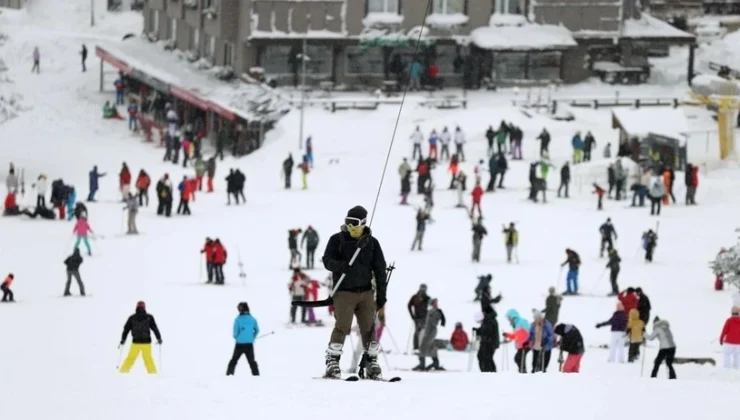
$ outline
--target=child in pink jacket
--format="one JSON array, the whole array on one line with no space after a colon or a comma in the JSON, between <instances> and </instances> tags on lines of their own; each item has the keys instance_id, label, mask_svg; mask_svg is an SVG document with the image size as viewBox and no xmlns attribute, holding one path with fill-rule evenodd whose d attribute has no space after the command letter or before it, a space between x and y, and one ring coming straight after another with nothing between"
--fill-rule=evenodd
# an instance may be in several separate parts
<instances>
[{"instance_id":1,"label":"child in pink jacket","mask_svg":"<svg viewBox=\"0 0 740 420\"><path fill-rule=\"evenodd\" d=\"M87 251L89 257L91 254L91 249L90 244L88 238L88 233L94 233L86 219L87 218L81 217L77 222L74 227L73 232L77 237L74 247L74 249L78 249L81 241L85 244Z\"/></svg>"}]
</instances>

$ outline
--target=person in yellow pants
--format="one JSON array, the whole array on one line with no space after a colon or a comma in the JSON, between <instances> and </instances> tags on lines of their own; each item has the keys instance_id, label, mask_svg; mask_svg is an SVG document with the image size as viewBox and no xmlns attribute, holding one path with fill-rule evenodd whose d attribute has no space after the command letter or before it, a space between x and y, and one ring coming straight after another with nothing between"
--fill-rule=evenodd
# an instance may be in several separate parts
<instances>
[{"instance_id":1,"label":"person in yellow pants","mask_svg":"<svg viewBox=\"0 0 740 420\"><path fill-rule=\"evenodd\" d=\"M146 369L149 374L156 374L157 370L151 354L151 332L154 332L158 345L162 344L161 335L154 317L150 314L146 312L146 306L143 301L139 301L136 306L136 310L134 314L129 317L124 327L119 348L124 345L130 332L133 340L127 356L120 368L120 373L129 373L137 358L141 355Z\"/></svg>"}]
</instances>

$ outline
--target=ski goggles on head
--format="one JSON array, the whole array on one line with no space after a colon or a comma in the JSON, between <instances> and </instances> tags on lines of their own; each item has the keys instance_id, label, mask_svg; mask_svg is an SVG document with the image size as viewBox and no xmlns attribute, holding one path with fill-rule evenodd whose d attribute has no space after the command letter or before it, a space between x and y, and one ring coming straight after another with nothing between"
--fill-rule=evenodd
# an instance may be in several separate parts
<instances>
[{"instance_id":1,"label":"ski goggles on head","mask_svg":"<svg viewBox=\"0 0 740 420\"><path fill-rule=\"evenodd\" d=\"M346 217L345 220L345 224L348 226L357 227L361 226L365 226L366 222L366 218L361 219L352 217Z\"/></svg>"}]
</instances>

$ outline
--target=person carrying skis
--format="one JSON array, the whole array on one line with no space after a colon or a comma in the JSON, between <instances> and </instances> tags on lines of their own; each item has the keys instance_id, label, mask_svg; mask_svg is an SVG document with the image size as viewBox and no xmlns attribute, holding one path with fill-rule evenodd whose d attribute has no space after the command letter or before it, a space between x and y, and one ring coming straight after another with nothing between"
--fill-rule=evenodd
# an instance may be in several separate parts
<instances>
[{"instance_id":1,"label":"person carrying skis","mask_svg":"<svg viewBox=\"0 0 740 420\"><path fill-rule=\"evenodd\" d=\"M331 271L337 292L332 296L335 312L335 324L326 353L326 377L337 378L341 376L339 364L343 345L352 325L352 316L355 315L361 332L361 340L365 349L362 366L368 379L380 379L382 372L377 360L379 349L379 345L375 336L374 321L377 311L385 307L387 279L386 263L380 243L372 234L370 228L366 226L368 212L361 206L355 206L348 211L340 232L331 236L328 242L322 259L326 269ZM354 262L350 263L356 251L360 252ZM373 293L373 274L375 279L376 289Z\"/></svg>"},{"instance_id":2,"label":"person carrying skis","mask_svg":"<svg viewBox=\"0 0 740 420\"><path fill-rule=\"evenodd\" d=\"M291 270L297 267L300 267L301 254L298 249L298 236L301 232L301 229L290 229L289 232L288 244L291 257L289 267Z\"/></svg>"},{"instance_id":3,"label":"person carrying skis","mask_svg":"<svg viewBox=\"0 0 740 420\"><path fill-rule=\"evenodd\" d=\"M618 239L617 233L614 227L610 218L607 218L606 222L602 224L599 228L599 232L601 236L600 253L600 257L603 258L605 248L608 251L614 249L613 241Z\"/></svg>"},{"instance_id":4,"label":"person carrying skis","mask_svg":"<svg viewBox=\"0 0 740 420\"><path fill-rule=\"evenodd\" d=\"M94 233L88 222L86 218L80 218L76 223L73 229L73 232L76 236L76 240L74 245L74 249L78 249L81 242L83 242L86 248L88 256L91 256L91 248L88 237L89 234Z\"/></svg>"},{"instance_id":5,"label":"person carrying skis","mask_svg":"<svg viewBox=\"0 0 740 420\"><path fill-rule=\"evenodd\" d=\"M508 228L502 225L502 232L504 235L504 240L506 249L507 257L507 263L511 263L512 259L512 254L514 250L518 247L518 243L519 237L518 232L515 227L515 223L511 222ZM517 264L518 262L518 256L517 258Z\"/></svg>"},{"instance_id":6,"label":"person carrying skis","mask_svg":"<svg viewBox=\"0 0 740 420\"><path fill-rule=\"evenodd\" d=\"M514 309L509 309L505 315L513 329L511 333L503 333L504 338L506 338L506 343L513 341L517 350L514 359L520 373L526 373L526 367L525 365L527 353L529 352L528 342L530 327L530 323L519 315L518 311Z\"/></svg>"},{"instance_id":7,"label":"person carrying skis","mask_svg":"<svg viewBox=\"0 0 740 420\"><path fill-rule=\"evenodd\" d=\"M608 262L605 267L611 271L609 275L611 287L612 290L609 296L617 296L619 293L619 287L617 282L620 270L621 259L616 249L612 248L608 251L609 258Z\"/></svg>"},{"instance_id":8,"label":"person carrying skis","mask_svg":"<svg viewBox=\"0 0 740 420\"><path fill-rule=\"evenodd\" d=\"M122 198L121 202L125 201L130 191L131 178L131 174L125 162L123 162L121 170L119 174L119 190L121 194Z\"/></svg>"},{"instance_id":9,"label":"person carrying skis","mask_svg":"<svg viewBox=\"0 0 740 420\"><path fill-rule=\"evenodd\" d=\"M70 290L72 278L74 277L77 283L79 290L81 296L85 297L85 288L79 272L79 268L83 262L83 258L81 257L79 249L74 249L73 253L63 261L66 267L67 280L64 293L64 297L71 296Z\"/></svg>"},{"instance_id":10,"label":"person carrying skis","mask_svg":"<svg viewBox=\"0 0 740 420\"><path fill-rule=\"evenodd\" d=\"M581 263L579 255L572 249L568 248L565 252L566 252L566 261L561 264L561 267L568 265L568 270L566 279L567 283L567 290L564 295L578 295L578 278L579 270Z\"/></svg>"},{"instance_id":11,"label":"person carrying skis","mask_svg":"<svg viewBox=\"0 0 740 420\"><path fill-rule=\"evenodd\" d=\"M650 229L647 232L643 233L642 238L643 248L645 251L645 258L644 256L646 262L653 262L653 256L654 250L657 245L658 235Z\"/></svg>"},{"instance_id":12,"label":"person carrying skis","mask_svg":"<svg viewBox=\"0 0 740 420\"><path fill-rule=\"evenodd\" d=\"M581 360L585 351L585 345L580 331L573 324L558 324L554 329L554 333L561 337L559 344L560 351L569 353L563 365L562 364L561 372L566 373L579 373Z\"/></svg>"},{"instance_id":13,"label":"person carrying skis","mask_svg":"<svg viewBox=\"0 0 740 420\"><path fill-rule=\"evenodd\" d=\"M431 308L427 314L424 325L420 338L419 357L419 364L411 370L418 371L445 370L440 364L438 359L437 348L435 342L437 334L437 328L438 324L445 328L446 323L446 319L444 314L438 305L438 300L435 298L430 301ZM426 364L426 357L432 358L432 364L428 366Z\"/></svg>"},{"instance_id":14,"label":"person carrying skis","mask_svg":"<svg viewBox=\"0 0 740 420\"><path fill-rule=\"evenodd\" d=\"M498 371L494 359L495 351L500 347L500 339L499 326L496 318L496 314L491 306L483 307L483 319L479 327L472 329L478 340L478 347L477 357L480 371L485 373Z\"/></svg>"},{"instance_id":15,"label":"person carrying skis","mask_svg":"<svg viewBox=\"0 0 740 420\"><path fill-rule=\"evenodd\" d=\"M148 190L151 184L151 180L148 174L142 169L137 176L136 185L138 200L138 206L148 206L149 202Z\"/></svg>"},{"instance_id":16,"label":"person carrying skis","mask_svg":"<svg viewBox=\"0 0 740 420\"><path fill-rule=\"evenodd\" d=\"M560 185L558 189L557 197L560 198L561 196L561 192L564 188L564 197L569 199L569 184L571 179L571 175L570 166L567 160L561 168L560 173Z\"/></svg>"},{"instance_id":17,"label":"person carrying skis","mask_svg":"<svg viewBox=\"0 0 740 420\"><path fill-rule=\"evenodd\" d=\"M625 361L624 355L625 333L628 322L628 318L622 303L618 301L615 311L609 320L596 324L596 328L600 328L609 325L611 329L611 337L609 347L609 353L608 362L611 363L615 362L620 363L624 363Z\"/></svg>"},{"instance_id":18,"label":"person carrying skis","mask_svg":"<svg viewBox=\"0 0 740 420\"><path fill-rule=\"evenodd\" d=\"M3 294L1 302L15 302L13 292L10 288L14 280L14 274L10 273L3 281L0 285L0 290Z\"/></svg>"},{"instance_id":19,"label":"person carrying skis","mask_svg":"<svg viewBox=\"0 0 740 420\"><path fill-rule=\"evenodd\" d=\"M483 237L488 233L482 222L482 217L478 217L473 224L471 229L473 233L473 245L472 262L480 262L480 256Z\"/></svg>"},{"instance_id":20,"label":"person carrying skis","mask_svg":"<svg viewBox=\"0 0 740 420\"><path fill-rule=\"evenodd\" d=\"M130 235L139 233L137 227L136 222L136 218L138 214L139 208L139 204L135 196L129 192L125 207L122 209L128 211L127 216L127 230L126 234Z\"/></svg>"},{"instance_id":21,"label":"person carrying skis","mask_svg":"<svg viewBox=\"0 0 740 420\"><path fill-rule=\"evenodd\" d=\"M667 320L663 320L656 316L653 322L653 331L645 337L648 340L653 340L657 338L659 342L659 351L654 361L654 365L651 374L651 378L656 378L661 365L665 361L667 367L669 371L669 379L676 379L676 373L673 366L676 350L676 346L670 326Z\"/></svg>"},{"instance_id":22,"label":"person carrying skis","mask_svg":"<svg viewBox=\"0 0 740 420\"><path fill-rule=\"evenodd\" d=\"M148 374L157 374L156 367L152 357L151 346L152 341L150 331L154 333L157 341L158 346L162 344L162 338L154 317L146 311L146 307L145 302L139 301L136 305L135 313L128 318L124 326L119 348L123 347L130 332L133 340L127 356L120 368L120 373L129 373L140 354L142 358Z\"/></svg>"},{"instance_id":23,"label":"person carrying skis","mask_svg":"<svg viewBox=\"0 0 740 420\"><path fill-rule=\"evenodd\" d=\"M89 202L95 202L95 195L99 188L99 178L106 176L106 173L100 173L97 166L94 166L92 170L89 173L89 194L87 200Z\"/></svg>"},{"instance_id":24,"label":"person carrying skis","mask_svg":"<svg viewBox=\"0 0 740 420\"><path fill-rule=\"evenodd\" d=\"M597 211L599 211L603 210L603 198L606 193L606 191L596 183L593 183L592 185L594 189L592 193L593 195L594 193L597 197Z\"/></svg>"},{"instance_id":25,"label":"person carrying skis","mask_svg":"<svg viewBox=\"0 0 740 420\"><path fill-rule=\"evenodd\" d=\"M282 172L284 179L285 185L285 189L291 189L291 180L292 170L294 165L294 161L290 153L288 157L283 161L282 166L283 171Z\"/></svg>"},{"instance_id":26,"label":"person carrying skis","mask_svg":"<svg viewBox=\"0 0 740 420\"><path fill-rule=\"evenodd\" d=\"M233 325L233 337L235 341L235 345L232 357L227 366L227 376L233 375L238 361L243 354L246 358L253 376L259 376L259 370L254 353L254 343L260 332L257 320L250 314L249 307L246 302L240 302L237 307L239 314L236 318Z\"/></svg>"},{"instance_id":27,"label":"person carrying skis","mask_svg":"<svg viewBox=\"0 0 740 420\"><path fill-rule=\"evenodd\" d=\"M318 246L319 242L319 235L313 227L309 225L306 230L302 236L301 242L301 246L303 246L305 242L306 250L306 269L314 269L314 260L315 252Z\"/></svg>"},{"instance_id":28,"label":"person carrying skis","mask_svg":"<svg viewBox=\"0 0 740 420\"><path fill-rule=\"evenodd\" d=\"M422 252L422 244L427 222L431 220L430 216L423 209L419 209L416 215L416 225L415 236L411 247L411 251L415 251L415 248Z\"/></svg>"},{"instance_id":29,"label":"person carrying skis","mask_svg":"<svg viewBox=\"0 0 740 420\"><path fill-rule=\"evenodd\" d=\"M719 344L723 346L724 358L724 368L729 369L740 369L740 307L736 306L732 308L731 315L726 321L721 332L719 339Z\"/></svg>"},{"instance_id":30,"label":"person carrying skis","mask_svg":"<svg viewBox=\"0 0 740 420\"><path fill-rule=\"evenodd\" d=\"M412 141L413 145L412 155L412 159L417 159L417 152L420 159L423 157L422 152L421 145L424 137L419 126L417 126L414 132L411 133L410 140Z\"/></svg>"},{"instance_id":31,"label":"person carrying skis","mask_svg":"<svg viewBox=\"0 0 740 420\"><path fill-rule=\"evenodd\" d=\"M212 283L214 279L215 270L214 261L214 243L210 237L206 237L204 246L200 253L204 254L206 262L207 278L206 284Z\"/></svg>"},{"instance_id":32,"label":"person carrying skis","mask_svg":"<svg viewBox=\"0 0 740 420\"><path fill-rule=\"evenodd\" d=\"M220 241L220 239L216 238L213 243L212 251L213 255L212 262L213 260L214 281L216 285L224 285L225 279L223 268L227 260L228 254L226 249Z\"/></svg>"}]
</instances>

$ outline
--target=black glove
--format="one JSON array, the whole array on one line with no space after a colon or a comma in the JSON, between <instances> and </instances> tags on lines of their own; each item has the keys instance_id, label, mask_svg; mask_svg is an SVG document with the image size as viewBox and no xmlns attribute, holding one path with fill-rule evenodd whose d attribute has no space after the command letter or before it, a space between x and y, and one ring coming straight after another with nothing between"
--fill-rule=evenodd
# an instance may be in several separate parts
<instances>
[{"instance_id":1,"label":"black glove","mask_svg":"<svg viewBox=\"0 0 740 420\"><path fill-rule=\"evenodd\" d=\"M383 308L387 301L385 291L378 291L376 294L376 309L379 310Z\"/></svg>"},{"instance_id":2,"label":"black glove","mask_svg":"<svg viewBox=\"0 0 740 420\"><path fill-rule=\"evenodd\" d=\"M349 263L345 262L341 262L339 268L339 272L346 275L350 273L352 270L352 268Z\"/></svg>"},{"instance_id":3,"label":"black glove","mask_svg":"<svg viewBox=\"0 0 740 420\"><path fill-rule=\"evenodd\" d=\"M162 343L162 339L158 339L157 342L158 345L161 345Z\"/></svg>"},{"instance_id":4,"label":"black glove","mask_svg":"<svg viewBox=\"0 0 740 420\"><path fill-rule=\"evenodd\" d=\"M358 241L357 243L357 247L361 249L367 247L370 243L371 239L371 235L367 234L366 234L362 236L361 236Z\"/></svg>"}]
</instances>

